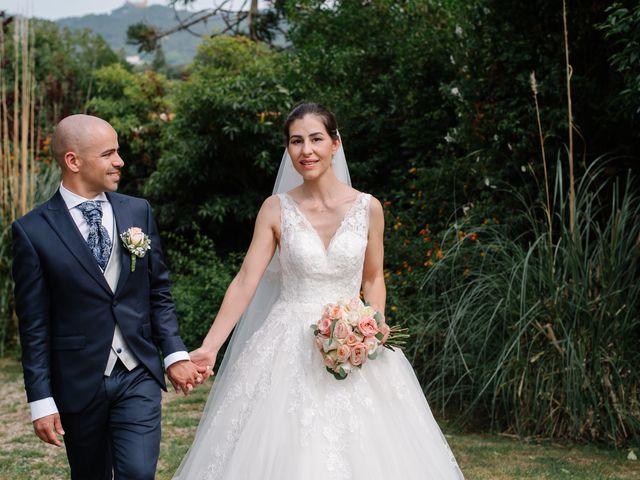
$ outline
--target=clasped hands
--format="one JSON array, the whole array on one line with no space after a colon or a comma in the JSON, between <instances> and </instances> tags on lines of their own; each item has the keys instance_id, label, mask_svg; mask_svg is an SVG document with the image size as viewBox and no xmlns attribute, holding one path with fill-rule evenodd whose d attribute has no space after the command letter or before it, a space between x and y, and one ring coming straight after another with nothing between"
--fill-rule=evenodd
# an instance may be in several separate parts
<instances>
[{"instance_id":1,"label":"clasped hands","mask_svg":"<svg viewBox=\"0 0 640 480\"><path fill-rule=\"evenodd\" d=\"M202 347L190 352L190 360L183 360L175 362L167 368L167 374L174 388L176 393L182 392L185 396L192 391L194 387L203 383L213 374L213 365L214 367L217 352L207 350Z\"/></svg>"}]
</instances>

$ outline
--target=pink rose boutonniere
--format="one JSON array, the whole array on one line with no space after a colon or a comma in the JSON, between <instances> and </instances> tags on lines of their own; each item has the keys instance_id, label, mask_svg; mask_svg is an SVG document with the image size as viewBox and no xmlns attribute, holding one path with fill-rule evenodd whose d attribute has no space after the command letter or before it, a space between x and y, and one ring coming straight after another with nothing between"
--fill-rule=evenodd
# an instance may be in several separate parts
<instances>
[{"instance_id":1,"label":"pink rose boutonniere","mask_svg":"<svg viewBox=\"0 0 640 480\"><path fill-rule=\"evenodd\" d=\"M138 227L131 227L124 232L120 236L125 247L131 253L131 272L135 272L136 260L138 258L143 258L148 250L151 248L151 241L148 235L147 235Z\"/></svg>"}]
</instances>

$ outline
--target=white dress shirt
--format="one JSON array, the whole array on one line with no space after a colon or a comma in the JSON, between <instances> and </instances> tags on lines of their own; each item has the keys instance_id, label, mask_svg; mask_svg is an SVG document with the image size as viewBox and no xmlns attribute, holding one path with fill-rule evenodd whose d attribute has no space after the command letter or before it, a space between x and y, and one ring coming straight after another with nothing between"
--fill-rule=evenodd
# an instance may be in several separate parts
<instances>
[{"instance_id":1,"label":"white dress shirt","mask_svg":"<svg viewBox=\"0 0 640 480\"><path fill-rule=\"evenodd\" d=\"M89 237L89 226L80 210L76 207L84 202L89 200L100 201L102 209L102 223L113 243L114 239L114 227L115 223L112 207L107 198L105 193L101 193L96 197L92 199L87 199L74 193L69 190L61 183L60 188L61 195L77 227L85 240ZM58 410L53 397L47 397L30 403L32 421L58 412ZM187 351L177 351L165 357L164 364L166 369L175 362L190 359ZM113 367L110 361L105 373L108 375ZM116 331L115 337L121 341L125 340L119 337Z\"/></svg>"}]
</instances>

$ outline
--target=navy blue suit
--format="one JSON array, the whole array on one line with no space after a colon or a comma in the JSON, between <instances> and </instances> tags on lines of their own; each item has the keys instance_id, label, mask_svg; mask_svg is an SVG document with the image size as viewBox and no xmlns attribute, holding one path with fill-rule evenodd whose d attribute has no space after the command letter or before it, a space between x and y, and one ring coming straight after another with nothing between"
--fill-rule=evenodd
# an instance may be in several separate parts
<instances>
[{"instance_id":1,"label":"navy blue suit","mask_svg":"<svg viewBox=\"0 0 640 480\"><path fill-rule=\"evenodd\" d=\"M125 439L123 445L116 446L109 430L117 428L103 422L115 413L122 414L124 407L115 401L127 396L120 388L141 388L151 395L154 411L153 415L147 415L150 427L156 424L158 446L153 449L159 450L160 388L167 389L158 349L164 355L187 350L179 336L174 304L171 297L168 272L163 260L158 233L147 201L115 193L106 193L112 207L117 227L113 241L119 242L118 234L133 226L140 228L151 237L151 248L144 257L137 259L135 271L131 273L130 254L125 247L121 249L121 271L116 291L112 292L88 246L75 224L59 191L49 200L12 224L14 253L13 273L22 349L22 361L28 402L53 396L61 415L73 478L103 478L85 471L82 465L74 475L74 465L88 454L84 450L70 451L78 446L74 432L88 431L87 420L96 429L91 438L81 438L82 445L97 436L98 443L88 450L107 449L104 478L110 478L111 467L115 469L117 478L127 478L125 473L118 474L116 454L126 453L130 441ZM140 366L129 373L120 363L110 378L104 375L117 321L128 346L140 362ZM120 417L121 423L142 413L149 399L140 401L140 411L136 412L135 400L124 405L126 415ZM132 392L131 399L141 395ZM113 465L108 461L113 455ZM148 457L142 461L154 461ZM76 429L73 422L79 422Z\"/></svg>"}]
</instances>

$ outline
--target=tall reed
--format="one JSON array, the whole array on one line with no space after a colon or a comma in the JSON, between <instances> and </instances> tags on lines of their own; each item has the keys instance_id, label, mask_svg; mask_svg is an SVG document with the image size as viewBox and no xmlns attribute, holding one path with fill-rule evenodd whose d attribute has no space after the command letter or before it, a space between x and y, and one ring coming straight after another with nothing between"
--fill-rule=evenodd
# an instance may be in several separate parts
<instances>
[{"instance_id":1,"label":"tall reed","mask_svg":"<svg viewBox=\"0 0 640 480\"><path fill-rule=\"evenodd\" d=\"M554 191L556 238L549 237L549 224L541 219L540 208L522 198L523 212L531 231L517 238L507 227L486 227L478 232L478 242L461 241L451 232L452 245L425 278L423 288L431 300L422 322L413 327L419 338L410 352L429 398L438 404L461 407L474 419L485 418L493 428L519 435L584 439L618 445L640 436L640 238L640 199L634 179L612 180L605 177L602 167L594 166L585 173L577 184L574 224L561 164L558 160Z\"/></svg>"},{"instance_id":2,"label":"tall reed","mask_svg":"<svg viewBox=\"0 0 640 480\"><path fill-rule=\"evenodd\" d=\"M58 179L57 167L48 163L43 163L36 160L40 154L40 129L36 128L35 69L34 35L29 18L18 16L13 21L13 35L11 39L6 36L4 30L0 27L0 76L0 356L5 355L7 346L15 340L16 322L12 303L11 256L10 226L13 221L28 212L37 203L50 194Z\"/></svg>"}]
</instances>

